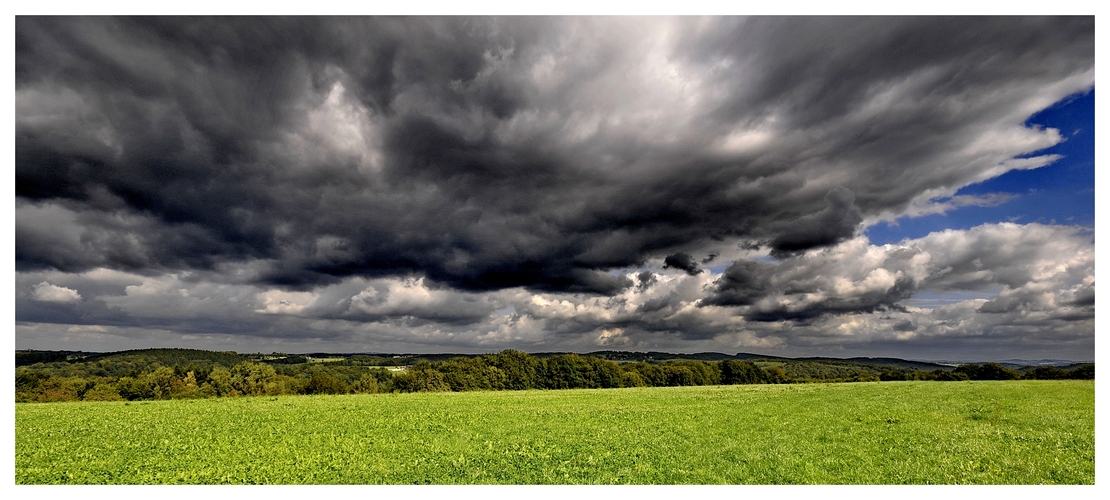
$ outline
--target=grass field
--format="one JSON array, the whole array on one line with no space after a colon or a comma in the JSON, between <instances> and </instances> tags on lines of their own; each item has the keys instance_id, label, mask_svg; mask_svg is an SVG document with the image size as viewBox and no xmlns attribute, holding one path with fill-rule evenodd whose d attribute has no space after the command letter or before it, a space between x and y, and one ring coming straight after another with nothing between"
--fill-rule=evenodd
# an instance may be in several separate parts
<instances>
[{"instance_id":1,"label":"grass field","mask_svg":"<svg viewBox=\"0 0 1110 500\"><path fill-rule=\"evenodd\" d=\"M183 483L354 484L458 484L462 483L565 484L1094 484L1094 386L1093 381L1012 381L1004 382L901 382L505 392L433 393L133 402L16 404L16 483L141 484Z\"/></svg>"}]
</instances>

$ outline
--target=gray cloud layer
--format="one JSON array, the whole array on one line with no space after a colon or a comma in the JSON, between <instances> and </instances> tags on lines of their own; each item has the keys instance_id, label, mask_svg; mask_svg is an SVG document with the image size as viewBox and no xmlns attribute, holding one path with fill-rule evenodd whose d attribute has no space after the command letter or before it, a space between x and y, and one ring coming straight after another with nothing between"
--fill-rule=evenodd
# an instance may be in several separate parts
<instances>
[{"instance_id":1,"label":"gray cloud layer","mask_svg":"<svg viewBox=\"0 0 1110 500\"><path fill-rule=\"evenodd\" d=\"M533 350L620 348L639 349L789 350L812 353L814 349L867 349L886 344L897 345L901 356L924 349L950 353L980 343L1011 354L1052 339L1056 348L1082 352L1092 339L1094 316L1094 253L1089 231L1080 228L1042 225L995 224L964 231L944 231L894 245L874 246L861 237L823 251L815 251L779 261L740 259L722 272L694 274L661 270L625 274L641 284L610 298L584 294L534 293L519 288L480 293L437 287L424 279L352 278L308 292L283 291L249 283L216 283L212 277L180 274L149 276L100 269L84 273L49 271L26 272L18 274L16 307L24 324L20 333L34 338L33 324L48 323L118 329L135 326L189 334L242 335L286 342L305 340L348 346L389 345L424 349L490 350L511 347ZM920 293L937 294L960 289L964 295L937 305L912 295Z\"/></svg>"},{"instance_id":2,"label":"gray cloud layer","mask_svg":"<svg viewBox=\"0 0 1110 500\"><path fill-rule=\"evenodd\" d=\"M16 18L16 228L17 320L25 323L158 327L181 332L238 332L279 337L289 330L314 331L308 318L361 328L405 322L406 328L457 332L455 341L431 333L421 342L483 346L460 330L518 332L518 342L552 342L601 327L610 346L639 332L680 332L685 339L711 339L783 320L814 324L847 314L905 314L905 301L918 292L1004 288L974 314L997 318L1035 303L1046 294L1007 266L1030 255L989 263L990 279L971 272L974 260L953 262L936 276L913 274L896 257L864 274L886 270L866 292L840 294L802 274L818 272L807 252L851 246L867 221L945 210L932 200L1013 169L1041 167L1057 158L1034 153L1062 140L1057 131L1023 127L1030 114L1093 84L1094 18ZM603 321L568 313L560 326L509 327L513 321L538 321L531 299L554 294L579 306L596 301L631 315ZM172 283L191 296L132 296L128 287ZM659 264L684 272L691 296L664 282ZM196 286L222 305L192 316ZM771 261L751 260L735 244L768 249ZM722 273L702 272L717 254L734 262ZM1093 301L1093 283L1065 299L1079 305ZM397 298L419 292L435 299L406 302ZM895 331L908 332L921 322L900 321ZM652 297L632 307L631 295Z\"/></svg>"}]
</instances>

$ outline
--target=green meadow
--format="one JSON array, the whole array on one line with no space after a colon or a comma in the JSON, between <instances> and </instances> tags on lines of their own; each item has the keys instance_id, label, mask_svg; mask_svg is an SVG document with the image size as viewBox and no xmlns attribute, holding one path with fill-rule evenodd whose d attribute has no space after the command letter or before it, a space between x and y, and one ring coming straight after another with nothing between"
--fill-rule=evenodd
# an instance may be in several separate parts
<instances>
[{"instance_id":1,"label":"green meadow","mask_svg":"<svg viewBox=\"0 0 1110 500\"><path fill-rule=\"evenodd\" d=\"M1094 381L1030 381L896 382L678 387L574 390L295 396L128 402L16 403L16 484L836 484L1094 484Z\"/></svg>"}]
</instances>

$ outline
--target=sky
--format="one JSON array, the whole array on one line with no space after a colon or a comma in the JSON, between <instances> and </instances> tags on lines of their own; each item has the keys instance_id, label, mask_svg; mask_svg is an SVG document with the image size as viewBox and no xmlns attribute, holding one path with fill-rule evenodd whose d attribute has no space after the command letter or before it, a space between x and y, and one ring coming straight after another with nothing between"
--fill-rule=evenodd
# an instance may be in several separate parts
<instances>
[{"instance_id":1,"label":"sky","mask_svg":"<svg viewBox=\"0 0 1110 500\"><path fill-rule=\"evenodd\" d=\"M1094 358L1094 17L522 17L144 18L20 16L15 22L15 348L112 351L174 346L246 352L494 352L509 348L532 352L618 350L964 360Z\"/></svg>"}]
</instances>

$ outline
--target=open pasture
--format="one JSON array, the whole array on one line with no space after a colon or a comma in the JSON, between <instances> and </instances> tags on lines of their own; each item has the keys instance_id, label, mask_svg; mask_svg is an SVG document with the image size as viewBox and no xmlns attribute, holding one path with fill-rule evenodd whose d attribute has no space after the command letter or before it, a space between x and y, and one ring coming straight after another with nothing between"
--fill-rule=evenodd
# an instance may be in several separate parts
<instances>
[{"instance_id":1,"label":"open pasture","mask_svg":"<svg viewBox=\"0 0 1110 500\"><path fill-rule=\"evenodd\" d=\"M978 381L722 386L577 390L269 397L135 402L32 403L16 405L16 484L336 484L1094 484L1094 381Z\"/></svg>"}]
</instances>

